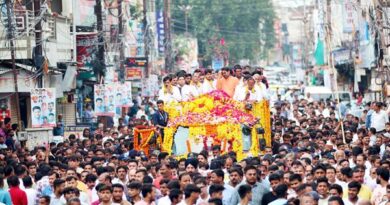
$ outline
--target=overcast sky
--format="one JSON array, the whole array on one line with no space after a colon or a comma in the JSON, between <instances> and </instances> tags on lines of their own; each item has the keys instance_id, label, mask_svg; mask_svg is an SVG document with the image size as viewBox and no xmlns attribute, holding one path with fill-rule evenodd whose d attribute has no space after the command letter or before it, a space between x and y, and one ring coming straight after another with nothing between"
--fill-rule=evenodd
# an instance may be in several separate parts
<instances>
[{"instance_id":1,"label":"overcast sky","mask_svg":"<svg viewBox=\"0 0 390 205\"><path fill-rule=\"evenodd\" d=\"M313 0L273 0L275 6L291 7L295 7L302 6L306 3L306 5L309 5L315 1Z\"/></svg>"}]
</instances>

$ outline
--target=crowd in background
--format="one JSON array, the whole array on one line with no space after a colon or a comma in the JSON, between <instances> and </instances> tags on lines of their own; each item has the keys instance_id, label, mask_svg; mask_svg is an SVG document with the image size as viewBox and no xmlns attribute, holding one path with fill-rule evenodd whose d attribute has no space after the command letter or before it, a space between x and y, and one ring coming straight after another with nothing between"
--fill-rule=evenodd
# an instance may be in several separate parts
<instances>
[{"instance_id":1,"label":"crowd in background","mask_svg":"<svg viewBox=\"0 0 390 205\"><path fill-rule=\"evenodd\" d=\"M213 89L221 89L237 100L251 102L263 99L270 99L267 80L260 68L254 68L236 66L232 69L224 68L218 73L208 70L195 72L191 74L181 71L163 78L164 85L157 99L137 97L128 113L114 123L101 125L95 130L85 129L82 138L78 138L74 135L65 136L66 140L58 144L52 143L36 147L32 150L27 150L23 143L16 142L13 136L18 130L17 125L11 125L9 118L0 124L0 203L8 205L59 204L77 205L98 204L146 205L150 204L167 205L173 204L186 205L267 205L292 204L315 205L348 205L352 204L365 205L390 205L390 142L390 130L389 115L386 104L379 102L366 103L362 116L339 112L341 104L334 101L316 101L308 95L287 99L277 98L272 106L272 146L264 148L259 156L253 156L237 162L235 152L222 153L220 145L214 145L211 150L204 150L199 153L191 153L185 158L178 159L158 150L152 150L150 155L134 150L132 129L138 125L155 126L162 130L167 124L169 117L164 110L164 104L174 101L180 102L192 99Z\"/></svg>"}]
</instances>

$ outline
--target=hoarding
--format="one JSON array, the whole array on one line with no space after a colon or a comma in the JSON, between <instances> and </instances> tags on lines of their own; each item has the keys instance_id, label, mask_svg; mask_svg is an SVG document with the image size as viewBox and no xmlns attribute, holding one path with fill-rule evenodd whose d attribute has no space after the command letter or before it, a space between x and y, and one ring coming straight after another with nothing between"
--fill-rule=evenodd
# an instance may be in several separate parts
<instances>
[{"instance_id":1,"label":"hoarding","mask_svg":"<svg viewBox=\"0 0 390 205\"><path fill-rule=\"evenodd\" d=\"M34 128L55 127L56 125L56 106L55 89L53 88L35 88L31 90L31 107L32 127Z\"/></svg>"}]
</instances>

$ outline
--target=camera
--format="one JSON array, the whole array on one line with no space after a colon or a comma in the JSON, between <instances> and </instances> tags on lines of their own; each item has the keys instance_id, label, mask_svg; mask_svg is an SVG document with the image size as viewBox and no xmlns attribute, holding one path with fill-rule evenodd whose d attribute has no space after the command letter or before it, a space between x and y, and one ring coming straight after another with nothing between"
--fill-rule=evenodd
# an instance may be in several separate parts
<instances>
[{"instance_id":1,"label":"camera","mask_svg":"<svg viewBox=\"0 0 390 205\"><path fill-rule=\"evenodd\" d=\"M245 135L250 135L251 133L251 127L248 126L244 124L242 128L242 133Z\"/></svg>"},{"instance_id":2,"label":"camera","mask_svg":"<svg viewBox=\"0 0 390 205\"><path fill-rule=\"evenodd\" d=\"M257 128L256 129L257 134L265 134L265 130L261 127Z\"/></svg>"},{"instance_id":3,"label":"camera","mask_svg":"<svg viewBox=\"0 0 390 205\"><path fill-rule=\"evenodd\" d=\"M252 104L248 103L246 104L245 105L245 109L248 110L252 110L253 106Z\"/></svg>"}]
</instances>

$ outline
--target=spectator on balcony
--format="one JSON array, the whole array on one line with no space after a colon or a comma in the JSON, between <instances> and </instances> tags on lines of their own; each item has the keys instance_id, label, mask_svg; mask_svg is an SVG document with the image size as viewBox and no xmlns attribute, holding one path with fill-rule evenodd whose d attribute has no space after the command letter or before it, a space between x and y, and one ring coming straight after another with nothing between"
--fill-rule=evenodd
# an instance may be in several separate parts
<instances>
[{"instance_id":1,"label":"spectator on balcony","mask_svg":"<svg viewBox=\"0 0 390 205\"><path fill-rule=\"evenodd\" d=\"M52 11L52 0L47 0L42 4L41 5L41 11L46 12L48 12L46 13L52 16L58 16L58 13Z\"/></svg>"}]
</instances>

